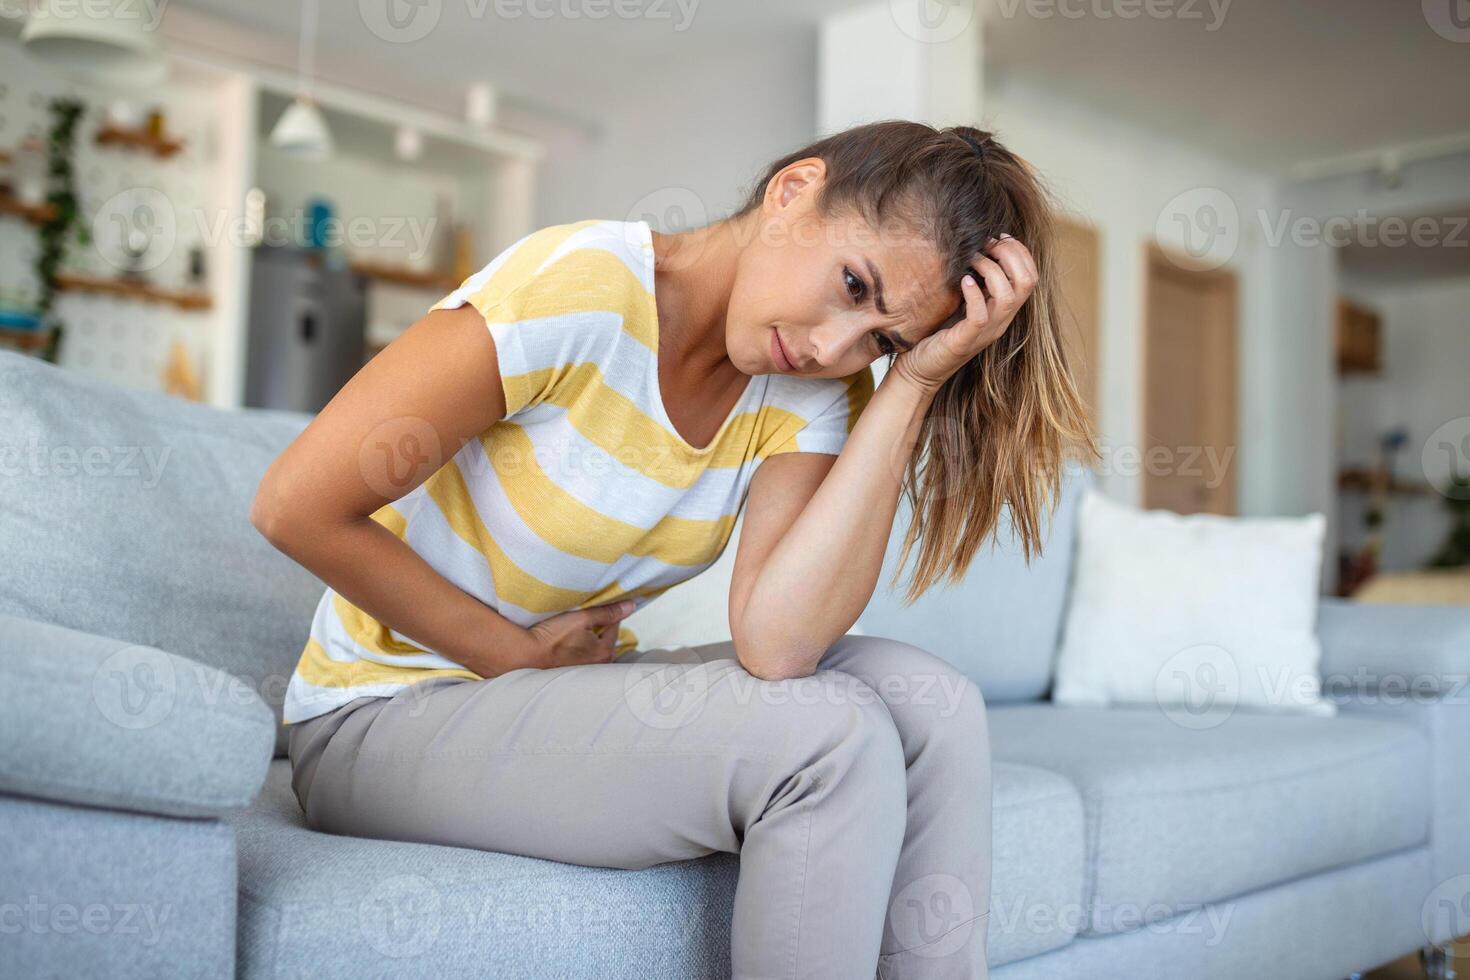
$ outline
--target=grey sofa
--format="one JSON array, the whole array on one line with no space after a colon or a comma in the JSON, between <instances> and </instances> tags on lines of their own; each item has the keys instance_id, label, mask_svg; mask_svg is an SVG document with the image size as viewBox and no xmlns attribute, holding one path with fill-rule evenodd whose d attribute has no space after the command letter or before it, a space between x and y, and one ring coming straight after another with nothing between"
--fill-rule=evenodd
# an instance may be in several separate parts
<instances>
[{"instance_id":1,"label":"grey sofa","mask_svg":"<svg viewBox=\"0 0 1470 980\"><path fill-rule=\"evenodd\" d=\"M278 709L322 584L269 547L247 522L248 504L265 465L307 421L301 415L221 411L99 383L14 354L0 354L0 680L8 690L0 724L0 976L495 977L718 977L728 973L728 930L738 857L722 855L634 872L591 868L463 849L328 836L308 830L291 791ZM976 679L987 697L995 778L991 961L996 978L1339 978L1470 930L1470 723L1464 679L1470 668L1470 610L1322 604L1325 675L1343 711L1333 719L1237 711L1206 726L1181 727L1156 708L1068 709L1046 700L1067 594L1072 511L1084 477L1069 482L1045 557L1028 567L1003 546L983 555L961 587L933 592L909 609L881 594L859 624L867 632L900 636L943 655Z\"/></svg>"}]
</instances>

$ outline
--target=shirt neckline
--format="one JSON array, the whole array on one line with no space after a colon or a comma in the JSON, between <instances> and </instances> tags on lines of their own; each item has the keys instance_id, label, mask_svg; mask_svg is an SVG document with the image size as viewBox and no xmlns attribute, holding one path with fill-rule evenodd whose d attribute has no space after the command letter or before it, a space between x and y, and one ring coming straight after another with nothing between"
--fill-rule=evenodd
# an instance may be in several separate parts
<instances>
[{"instance_id":1,"label":"shirt neckline","mask_svg":"<svg viewBox=\"0 0 1470 980\"><path fill-rule=\"evenodd\" d=\"M658 361L661 327L658 316L655 293L655 259L651 226L647 221L640 219L634 222L638 227L640 250L647 271L649 319L653 326L653 349L651 385L654 407L658 415L657 420L684 453L701 458L711 454L733 426L736 418L745 412L747 402L755 390L759 376L750 376L740 396L707 445L703 447L692 446L678 431L667 411L659 378Z\"/></svg>"}]
</instances>

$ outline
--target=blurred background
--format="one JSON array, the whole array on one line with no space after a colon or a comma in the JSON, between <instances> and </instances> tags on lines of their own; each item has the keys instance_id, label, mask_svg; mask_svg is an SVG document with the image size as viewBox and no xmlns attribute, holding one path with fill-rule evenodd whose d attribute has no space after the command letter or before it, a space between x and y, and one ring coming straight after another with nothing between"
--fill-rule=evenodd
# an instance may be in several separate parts
<instances>
[{"instance_id":1,"label":"blurred background","mask_svg":"<svg viewBox=\"0 0 1470 980\"><path fill-rule=\"evenodd\" d=\"M218 405L317 410L359 366L466 276L529 230L583 218L645 219L666 232L698 226L728 215L768 161L821 135L864 121L897 117L986 127L1041 170L1063 211L1061 271L1078 362L1103 440L1102 486L1117 499L1152 507L1249 515L1327 513L1332 547L1323 589L1385 599L1470 601L1470 149L1470 15L1464 0L988 0L361 0L355 3L13 0L0 6L0 342L88 374Z\"/></svg>"}]
</instances>

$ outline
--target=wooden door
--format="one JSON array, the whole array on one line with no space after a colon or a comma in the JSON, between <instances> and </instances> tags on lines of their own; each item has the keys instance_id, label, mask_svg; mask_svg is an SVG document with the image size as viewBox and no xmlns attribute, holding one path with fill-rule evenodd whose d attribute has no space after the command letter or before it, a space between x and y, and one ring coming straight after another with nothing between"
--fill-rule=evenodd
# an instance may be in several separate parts
<instances>
[{"instance_id":1,"label":"wooden door","mask_svg":"<svg viewBox=\"0 0 1470 980\"><path fill-rule=\"evenodd\" d=\"M1186 513L1234 513L1236 492L1236 276L1228 271L1195 268L1185 258L1148 246L1144 344L1144 422L1143 445L1144 506Z\"/></svg>"},{"instance_id":2,"label":"wooden door","mask_svg":"<svg viewBox=\"0 0 1470 980\"><path fill-rule=\"evenodd\" d=\"M1100 251L1099 234L1094 227L1072 218L1060 218L1056 227L1058 283L1065 342L1074 379L1092 420L1096 426L1100 371L1099 320L1100 296Z\"/></svg>"}]
</instances>

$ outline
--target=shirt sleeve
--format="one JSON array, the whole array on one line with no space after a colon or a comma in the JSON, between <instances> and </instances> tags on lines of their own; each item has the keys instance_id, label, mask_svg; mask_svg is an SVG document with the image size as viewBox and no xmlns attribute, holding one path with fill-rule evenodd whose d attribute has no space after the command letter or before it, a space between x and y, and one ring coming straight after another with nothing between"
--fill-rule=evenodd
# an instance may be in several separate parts
<instances>
[{"instance_id":1,"label":"shirt sleeve","mask_svg":"<svg viewBox=\"0 0 1470 980\"><path fill-rule=\"evenodd\" d=\"M558 372L559 352L544 349L549 338L528 338L521 311L536 278L531 261L540 252L532 235L524 238L509 247L483 268L469 277L457 288L433 304L429 310L451 309L468 304L480 312L494 341L505 400L507 418L539 403L547 397Z\"/></svg>"},{"instance_id":2,"label":"shirt sleeve","mask_svg":"<svg viewBox=\"0 0 1470 980\"><path fill-rule=\"evenodd\" d=\"M873 395L874 383L871 367L866 367L859 372L841 379L839 388L831 389L824 385L819 398L814 398L812 407L806 418L796 420L777 435L767 452L767 456L790 452L810 452L836 455L840 453L858 417Z\"/></svg>"}]
</instances>

